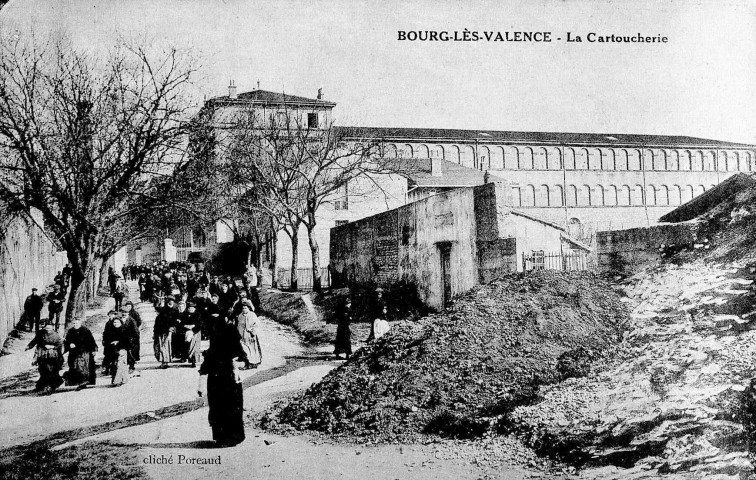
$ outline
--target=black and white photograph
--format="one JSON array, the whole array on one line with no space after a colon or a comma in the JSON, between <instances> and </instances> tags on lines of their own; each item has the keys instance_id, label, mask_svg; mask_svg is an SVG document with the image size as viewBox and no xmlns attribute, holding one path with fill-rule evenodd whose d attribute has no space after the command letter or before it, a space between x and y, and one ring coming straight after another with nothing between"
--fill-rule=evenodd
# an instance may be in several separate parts
<instances>
[{"instance_id":1,"label":"black and white photograph","mask_svg":"<svg viewBox=\"0 0 756 480\"><path fill-rule=\"evenodd\" d=\"M0 0L0 480L127 479L484 479L756 479L756 0L275 0Z\"/></svg>"}]
</instances>

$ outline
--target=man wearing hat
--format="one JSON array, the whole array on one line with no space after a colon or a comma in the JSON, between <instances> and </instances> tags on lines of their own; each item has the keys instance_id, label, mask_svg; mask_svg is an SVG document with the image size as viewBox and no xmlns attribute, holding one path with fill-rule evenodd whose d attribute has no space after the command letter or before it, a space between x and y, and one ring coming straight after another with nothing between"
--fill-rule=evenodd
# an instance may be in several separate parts
<instances>
[{"instance_id":1,"label":"man wearing hat","mask_svg":"<svg viewBox=\"0 0 756 480\"><path fill-rule=\"evenodd\" d=\"M24 311L26 318L26 320L29 324L29 332L33 329L36 333L39 331L41 311L44 304L42 297L38 293L38 288L32 288L32 293L26 299L24 303Z\"/></svg>"},{"instance_id":2,"label":"man wearing hat","mask_svg":"<svg viewBox=\"0 0 756 480\"><path fill-rule=\"evenodd\" d=\"M56 284L53 291L47 297L48 302L49 321L54 322L55 330L59 330L60 316L63 309L63 304L65 301L65 292L62 291L60 285Z\"/></svg>"}]
</instances>

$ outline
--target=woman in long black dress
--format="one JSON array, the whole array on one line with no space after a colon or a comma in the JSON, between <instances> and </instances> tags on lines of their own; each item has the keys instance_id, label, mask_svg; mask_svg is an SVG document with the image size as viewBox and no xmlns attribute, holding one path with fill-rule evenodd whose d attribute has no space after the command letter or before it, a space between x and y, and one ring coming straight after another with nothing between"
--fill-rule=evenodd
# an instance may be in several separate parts
<instances>
[{"instance_id":1,"label":"woman in long black dress","mask_svg":"<svg viewBox=\"0 0 756 480\"><path fill-rule=\"evenodd\" d=\"M64 382L59 373L63 365L63 341L60 337L54 330L53 322L48 320L43 330L37 333L35 337L27 346L27 350L36 347L35 359L33 364L38 366L40 377L36 384L35 391L43 391L50 394Z\"/></svg>"},{"instance_id":2,"label":"woman in long black dress","mask_svg":"<svg viewBox=\"0 0 756 480\"><path fill-rule=\"evenodd\" d=\"M334 355L341 360L340 354L344 353L347 360L352 353L351 338L351 331L350 326L352 319L351 300L347 299L343 307L337 314L337 329L336 334Z\"/></svg>"},{"instance_id":3,"label":"woman in long black dress","mask_svg":"<svg viewBox=\"0 0 756 480\"><path fill-rule=\"evenodd\" d=\"M209 410L208 418L213 434L213 439L219 447L233 446L243 442L245 438L243 418L243 393L238 362L244 362L246 358L241 342L241 337L235 325L231 323L225 323L215 330L210 339L210 347L204 354L204 360L200 368L200 386L198 392L200 396L207 395ZM204 386L203 379L206 375L208 386Z\"/></svg>"},{"instance_id":4,"label":"woman in long black dress","mask_svg":"<svg viewBox=\"0 0 756 480\"><path fill-rule=\"evenodd\" d=\"M95 375L94 354L98 349L96 342L90 330L86 327L82 326L82 322L80 318L74 318L71 328L67 331L64 344L64 352L68 352L68 361L69 369L65 376L67 385L85 388L87 384L95 385Z\"/></svg>"}]
</instances>

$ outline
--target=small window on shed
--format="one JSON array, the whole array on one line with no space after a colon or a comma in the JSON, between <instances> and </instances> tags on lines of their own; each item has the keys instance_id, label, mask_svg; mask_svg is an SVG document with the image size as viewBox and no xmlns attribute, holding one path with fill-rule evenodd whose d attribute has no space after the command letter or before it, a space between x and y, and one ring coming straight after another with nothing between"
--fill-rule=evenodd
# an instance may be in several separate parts
<instances>
[{"instance_id":1,"label":"small window on shed","mask_svg":"<svg viewBox=\"0 0 756 480\"><path fill-rule=\"evenodd\" d=\"M308 123L308 127L311 128L318 128L318 114L316 113L308 113L307 115Z\"/></svg>"}]
</instances>

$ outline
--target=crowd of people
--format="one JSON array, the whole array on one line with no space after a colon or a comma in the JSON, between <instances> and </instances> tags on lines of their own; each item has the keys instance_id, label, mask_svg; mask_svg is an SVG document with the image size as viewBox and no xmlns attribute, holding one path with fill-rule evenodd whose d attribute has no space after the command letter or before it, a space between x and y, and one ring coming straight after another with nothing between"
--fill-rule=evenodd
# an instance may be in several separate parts
<instances>
[{"instance_id":1,"label":"crowd of people","mask_svg":"<svg viewBox=\"0 0 756 480\"><path fill-rule=\"evenodd\" d=\"M208 398L210 423L214 438L219 446L235 445L244 440L242 387L239 370L257 368L263 360L256 311L259 307L256 278L249 273L237 281L196 271L185 265L162 262L149 265L128 265L118 274L111 268L108 274L108 284L115 308L109 312L102 334L102 374L109 376L112 386L120 386L128 382L141 358L140 346L145 326L133 302L128 300L127 278L138 283L140 303L151 303L156 312L152 333L154 355L161 369L169 368L171 363L189 363L193 368L200 364L198 394ZM27 299L25 308L34 325L43 325L27 348L35 348L34 364L38 366L40 377L34 390L50 393L63 384L81 389L96 383L95 355L99 349L92 332L76 317L63 338L58 334L60 313L69 277L61 272L52 291L46 296L51 314L45 323L38 319L44 302L35 289ZM337 311L337 329L334 352L338 359L352 354L350 325L353 319L351 300L347 299ZM385 302L382 289L377 289L369 342L376 340L388 331ZM68 368L61 377L66 352ZM205 340L210 346L203 350Z\"/></svg>"},{"instance_id":2,"label":"crowd of people","mask_svg":"<svg viewBox=\"0 0 756 480\"><path fill-rule=\"evenodd\" d=\"M200 364L201 394L207 395L214 438L220 445L235 445L244 439L242 416L243 410L241 384L238 370L257 368L263 360L258 331L256 278L246 275L240 282L194 271L186 265L162 262L146 266L130 266L122 278L111 268L108 274L108 284L115 308L109 312L102 334L102 374L109 376L112 386L120 386L128 382L141 358L140 345L145 326L133 302L128 300L127 278L137 281L140 301L151 303L156 311L153 332L154 354L160 368L169 368L170 363L189 363L193 368ZM92 332L76 317L62 339L59 333L59 318L69 277L61 272L52 291L47 294L50 314L46 321L38 318L46 300L35 289L25 302L26 315L37 327L37 333L26 349L35 348L33 363L38 366L40 377L34 390L51 393L64 384L81 389L96 383L95 355L99 349ZM61 376L66 352L68 368ZM203 341L210 344L203 353Z\"/></svg>"}]
</instances>

